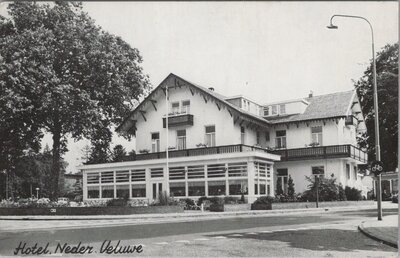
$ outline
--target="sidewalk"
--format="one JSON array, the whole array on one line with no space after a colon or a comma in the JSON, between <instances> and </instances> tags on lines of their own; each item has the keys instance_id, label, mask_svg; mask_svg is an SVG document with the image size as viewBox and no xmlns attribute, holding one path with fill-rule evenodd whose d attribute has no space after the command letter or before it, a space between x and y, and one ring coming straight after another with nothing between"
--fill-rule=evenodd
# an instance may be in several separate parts
<instances>
[{"instance_id":1,"label":"sidewalk","mask_svg":"<svg viewBox=\"0 0 400 258\"><path fill-rule=\"evenodd\" d=\"M380 222L376 219L362 222L359 226L359 230L366 235L376 240L393 247L398 248L398 215L392 215L388 216L384 216Z\"/></svg>"}]
</instances>

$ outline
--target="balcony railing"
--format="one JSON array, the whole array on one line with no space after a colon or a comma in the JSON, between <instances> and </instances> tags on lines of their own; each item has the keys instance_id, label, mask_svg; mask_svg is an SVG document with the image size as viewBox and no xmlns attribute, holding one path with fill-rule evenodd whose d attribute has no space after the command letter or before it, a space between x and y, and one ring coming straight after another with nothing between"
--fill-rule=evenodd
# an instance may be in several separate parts
<instances>
[{"instance_id":1,"label":"balcony railing","mask_svg":"<svg viewBox=\"0 0 400 258\"><path fill-rule=\"evenodd\" d=\"M209 147L196 148L190 149L169 151L168 153L170 158L187 157L209 155L244 152L255 151L267 153L271 153L265 149L258 147L238 144L236 145L232 145ZM166 158L166 152L155 152L157 153L152 153L138 154L134 156L126 156L123 161L151 160L158 159L162 159Z\"/></svg>"},{"instance_id":2,"label":"balcony railing","mask_svg":"<svg viewBox=\"0 0 400 258\"><path fill-rule=\"evenodd\" d=\"M174 116L169 115L168 118L168 123L169 127L173 127L177 126L188 125L192 126L193 124L193 115L191 114L181 114L177 115L172 115ZM166 119L164 116L163 121L163 128L166 128Z\"/></svg>"},{"instance_id":3,"label":"balcony railing","mask_svg":"<svg viewBox=\"0 0 400 258\"><path fill-rule=\"evenodd\" d=\"M307 160L308 159L317 159L336 158L349 157L360 161L364 163L368 163L368 158L367 153L356 147L352 145L331 145L333 146L310 147L304 148L288 149L276 150L271 152L281 156L281 161Z\"/></svg>"}]
</instances>

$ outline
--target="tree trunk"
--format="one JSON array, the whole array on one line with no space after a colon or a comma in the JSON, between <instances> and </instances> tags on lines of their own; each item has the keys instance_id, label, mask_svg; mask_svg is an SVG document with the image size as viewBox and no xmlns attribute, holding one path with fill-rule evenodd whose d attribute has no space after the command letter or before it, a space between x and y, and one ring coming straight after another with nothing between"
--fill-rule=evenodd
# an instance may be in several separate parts
<instances>
[{"instance_id":1,"label":"tree trunk","mask_svg":"<svg viewBox=\"0 0 400 258\"><path fill-rule=\"evenodd\" d=\"M61 142L61 131L60 126L55 126L55 130L53 132L53 139L52 160L52 167L51 171L52 177L51 194L50 198L53 200L57 200L59 192L59 185L58 187L60 172L60 160L61 152L60 154Z\"/></svg>"}]
</instances>

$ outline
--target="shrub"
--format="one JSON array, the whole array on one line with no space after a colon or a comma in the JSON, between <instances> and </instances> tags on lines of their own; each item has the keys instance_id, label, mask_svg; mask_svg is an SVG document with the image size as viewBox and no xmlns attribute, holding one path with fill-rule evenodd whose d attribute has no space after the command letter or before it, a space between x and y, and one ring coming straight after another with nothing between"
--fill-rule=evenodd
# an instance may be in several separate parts
<instances>
[{"instance_id":1,"label":"shrub","mask_svg":"<svg viewBox=\"0 0 400 258\"><path fill-rule=\"evenodd\" d=\"M194 200L189 198L184 198L186 199L181 199L180 202L182 202L184 206L184 208L188 210L192 209L195 205L195 201Z\"/></svg>"},{"instance_id":2,"label":"shrub","mask_svg":"<svg viewBox=\"0 0 400 258\"><path fill-rule=\"evenodd\" d=\"M282 183L282 178L280 177L278 177L276 183L276 195L279 195L283 194Z\"/></svg>"},{"instance_id":3,"label":"shrub","mask_svg":"<svg viewBox=\"0 0 400 258\"><path fill-rule=\"evenodd\" d=\"M213 197L209 199L212 204L216 204L219 205L224 204L224 199L219 197Z\"/></svg>"},{"instance_id":4,"label":"shrub","mask_svg":"<svg viewBox=\"0 0 400 258\"><path fill-rule=\"evenodd\" d=\"M180 202L169 196L166 191L162 191L164 192L160 192L158 196L158 200L150 205L154 206L171 206L180 205Z\"/></svg>"},{"instance_id":5,"label":"shrub","mask_svg":"<svg viewBox=\"0 0 400 258\"><path fill-rule=\"evenodd\" d=\"M294 198L295 192L293 180L289 174L288 183L288 195L289 197Z\"/></svg>"},{"instance_id":6,"label":"shrub","mask_svg":"<svg viewBox=\"0 0 400 258\"><path fill-rule=\"evenodd\" d=\"M268 204L272 204L270 203L274 202L274 197L268 196L264 196L257 198L254 202L253 204L261 204L259 205Z\"/></svg>"},{"instance_id":7,"label":"shrub","mask_svg":"<svg viewBox=\"0 0 400 258\"><path fill-rule=\"evenodd\" d=\"M119 198L117 199L112 199L107 201L106 206L109 207L123 207L127 206L128 203L127 199Z\"/></svg>"},{"instance_id":8,"label":"shrub","mask_svg":"<svg viewBox=\"0 0 400 258\"><path fill-rule=\"evenodd\" d=\"M339 195L340 190L339 189L339 185L336 184L336 179L334 178L320 178L319 181L318 185L318 189L319 201L335 201L340 200ZM317 185L314 178L306 177L306 178L310 183L307 190L303 193L302 198L303 200L310 201L316 201L316 193Z\"/></svg>"},{"instance_id":9,"label":"shrub","mask_svg":"<svg viewBox=\"0 0 400 258\"><path fill-rule=\"evenodd\" d=\"M148 206L148 204L147 200L139 199L132 199L134 200L129 200L127 204L130 207L147 206Z\"/></svg>"},{"instance_id":10,"label":"shrub","mask_svg":"<svg viewBox=\"0 0 400 258\"><path fill-rule=\"evenodd\" d=\"M224 203L227 204L238 204L239 200L239 198L230 196L226 196L225 198L224 196Z\"/></svg>"},{"instance_id":11,"label":"shrub","mask_svg":"<svg viewBox=\"0 0 400 258\"><path fill-rule=\"evenodd\" d=\"M197 202L198 207L199 206L206 200L210 200L211 199L205 196L203 196L199 198Z\"/></svg>"},{"instance_id":12,"label":"shrub","mask_svg":"<svg viewBox=\"0 0 400 258\"><path fill-rule=\"evenodd\" d=\"M346 186L344 192L345 190L345 195L347 199L348 200L357 201L362 199L361 191L353 187Z\"/></svg>"}]
</instances>

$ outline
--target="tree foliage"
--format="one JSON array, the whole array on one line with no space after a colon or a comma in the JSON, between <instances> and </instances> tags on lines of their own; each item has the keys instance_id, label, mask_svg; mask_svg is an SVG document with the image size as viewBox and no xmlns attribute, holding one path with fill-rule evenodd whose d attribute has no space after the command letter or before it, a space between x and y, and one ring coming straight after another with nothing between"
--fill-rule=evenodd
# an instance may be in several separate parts
<instances>
[{"instance_id":1,"label":"tree foliage","mask_svg":"<svg viewBox=\"0 0 400 258\"><path fill-rule=\"evenodd\" d=\"M120 145L116 145L113 149L113 151L111 155L111 161L115 162L119 162L124 160L124 156L125 158L127 155L127 153L125 149L122 145L118 144Z\"/></svg>"},{"instance_id":2,"label":"tree foliage","mask_svg":"<svg viewBox=\"0 0 400 258\"><path fill-rule=\"evenodd\" d=\"M398 130L397 126L398 122L398 43L391 45L386 45L377 55L376 61L379 117L381 155L381 159L384 163L388 171L393 171L397 166L397 158ZM360 146L368 148L369 157L375 157L375 135L374 120L375 116L374 112L373 95L373 84L372 63L364 73L364 74L355 84L360 101L365 120L367 131L358 139Z\"/></svg>"},{"instance_id":3,"label":"tree foliage","mask_svg":"<svg viewBox=\"0 0 400 258\"><path fill-rule=\"evenodd\" d=\"M309 183L308 188L302 195L302 199L309 201L316 201L316 196L318 188L318 193L319 201L341 201L345 200L345 196L342 194L344 191L342 186L336 183L336 179L332 177L330 178L319 178L318 182L312 177L307 177L306 175L306 179Z\"/></svg>"},{"instance_id":4,"label":"tree foliage","mask_svg":"<svg viewBox=\"0 0 400 258\"><path fill-rule=\"evenodd\" d=\"M281 195L283 194L282 183L282 177L277 177L276 186L276 195Z\"/></svg>"},{"instance_id":5,"label":"tree foliage","mask_svg":"<svg viewBox=\"0 0 400 258\"><path fill-rule=\"evenodd\" d=\"M78 140L85 138L99 141L94 137L98 130L109 131L112 124L119 124L135 106L139 98L149 90L148 77L144 75L140 65L142 58L138 51L120 38L104 31L83 11L80 4L63 2L52 4L25 2L15 2L8 5L9 18L0 17L0 110L5 109L11 120L29 121L28 125L32 130L24 129L23 124L11 125L21 131L22 138L30 131L34 134L43 130L52 134L53 139L52 154L52 178L51 197L56 198L58 194L58 180L60 173L60 159L66 151L67 136L69 135ZM28 136L28 139L34 140L38 137ZM17 143L9 143L16 146L21 142L17 139ZM110 140L107 136L99 142Z\"/></svg>"},{"instance_id":6,"label":"tree foliage","mask_svg":"<svg viewBox=\"0 0 400 258\"><path fill-rule=\"evenodd\" d=\"M288 183L288 196L290 197L294 197L295 192L293 179L292 179L290 175L289 174Z\"/></svg>"}]
</instances>

